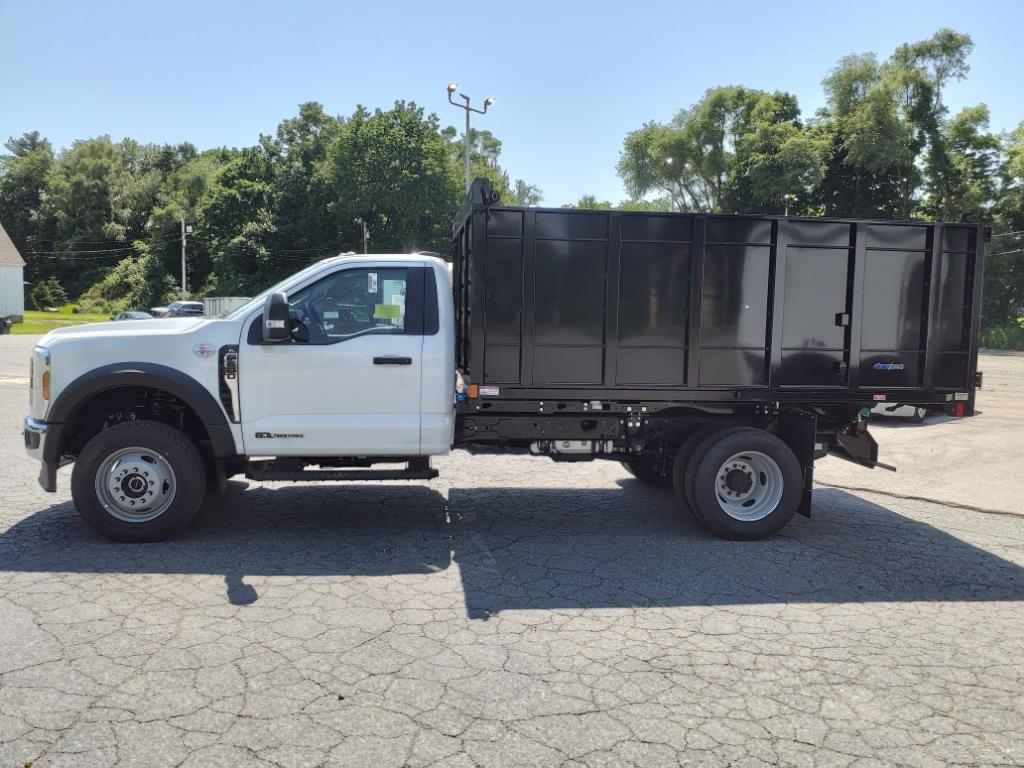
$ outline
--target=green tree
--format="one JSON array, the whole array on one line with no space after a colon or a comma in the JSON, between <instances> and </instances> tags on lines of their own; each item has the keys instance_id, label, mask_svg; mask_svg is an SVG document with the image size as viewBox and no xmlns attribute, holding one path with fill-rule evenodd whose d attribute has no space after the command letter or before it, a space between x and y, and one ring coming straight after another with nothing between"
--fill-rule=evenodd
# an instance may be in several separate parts
<instances>
[{"instance_id":1,"label":"green tree","mask_svg":"<svg viewBox=\"0 0 1024 768\"><path fill-rule=\"evenodd\" d=\"M983 107L966 111L950 122L942 95L949 82L964 78L969 70L967 58L973 46L970 37L944 28L926 40L901 45L885 63L880 65L873 53L844 57L823 81L829 105L819 118L819 128L827 137L826 168L823 181L815 191L816 200L828 215L909 217L913 215L955 220L977 204L978 184L972 170L986 153L992 154L993 137L984 135L988 117Z\"/></svg>"},{"instance_id":2,"label":"green tree","mask_svg":"<svg viewBox=\"0 0 1024 768\"><path fill-rule=\"evenodd\" d=\"M437 115L428 115L413 102L397 101L392 109L369 111L359 106L329 150L325 172L335 195L332 208L339 231L350 242L359 243L362 229L353 222L358 218L368 223L374 250L406 252L415 248L447 251L452 216L461 200L461 184L453 166L449 147L440 132Z\"/></svg>"},{"instance_id":3,"label":"green tree","mask_svg":"<svg viewBox=\"0 0 1024 768\"><path fill-rule=\"evenodd\" d=\"M492 188L498 193L501 204L512 206L534 206L539 204L543 198L542 190L518 178L513 180L499 162L503 146L502 141L494 136L490 131L470 128L470 150L471 178L486 178L491 184ZM464 179L465 157L464 134L459 134L454 127L448 126L440 132L447 143L452 164L459 177Z\"/></svg>"},{"instance_id":4,"label":"green tree","mask_svg":"<svg viewBox=\"0 0 1024 768\"><path fill-rule=\"evenodd\" d=\"M188 240L188 284L192 293L209 279L213 266L208 233L200 219L200 213L215 177L228 162L239 154L236 150L218 149L204 152L178 166L166 176L158 191L156 202L149 215L147 244L155 261L166 274L178 276L180 268L180 235L182 219L194 227L194 234Z\"/></svg>"},{"instance_id":5,"label":"green tree","mask_svg":"<svg viewBox=\"0 0 1024 768\"><path fill-rule=\"evenodd\" d=\"M272 259L273 234L275 230L273 175L270 159L262 146L244 149L217 170L201 200L198 215L198 230L212 255L213 269L217 273L218 289L229 295L245 295L254 293L291 271L285 261Z\"/></svg>"},{"instance_id":6,"label":"green tree","mask_svg":"<svg viewBox=\"0 0 1024 768\"><path fill-rule=\"evenodd\" d=\"M502 198L505 205L524 207L537 206L543 201L543 194L540 188L534 185L529 184L521 179L516 179L512 184L507 197Z\"/></svg>"},{"instance_id":7,"label":"green tree","mask_svg":"<svg viewBox=\"0 0 1024 768\"><path fill-rule=\"evenodd\" d=\"M0 221L14 242L25 252L44 249L47 234L40 210L46 194L48 181L54 164L54 153L50 142L40 137L39 132L30 132L8 140L5 145L9 154L0 155ZM36 277L35 260L30 259L26 273L27 280L34 281Z\"/></svg>"},{"instance_id":8,"label":"green tree","mask_svg":"<svg viewBox=\"0 0 1024 768\"><path fill-rule=\"evenodd\" d=\"M50 276L36 283L28 297L28 304L30 309L43 310L50 308L58 308L68 303L67 293L55 276Z\"/></svg>"},{"instance_id":9,"label":"green tree","mask_svg":"<svg viewBox=\"0 0 1024 768\"><path fill-rule=\"evenodd\" d=\"M656 191L669 198L671 208L678 211L781 210L783 193L802 193L820 178L824 141L804 133L795 96L780 92L771 93L732 86L709 89L699 103L680 111L668 124L650 122L627 135L617 168L629 194L636 200Z\"/></svg>"},{"instance_id":10,"label":"green tree","mask_svg":"<svg viewBox=\"0 0 1024 768\"><path fill-rule=\"evenodd\" d=\"M104 278L89 288L80 299L81 304L104 311L147 310L151 307L164 304L176 296L177 287L173 279L162 266L159 260L142 241L136 241L133 245L136 252L118 262Z\"/></svg>"},{"instance_id":11,"label":"green tree","mask_svg":"<svg viewBox=\"0 0 1024 768\"><path fill-rule=\"evenodd\" d=\"M912 128L901 116L897 108L893 85L882 82L881 68L874 54L844 56L823 82L827 105L814 129L820 134L824 142L825 170L822 180L812 193L812 199L825 215L888 218L909 216L911 191L917 180Z\"/></svg>"},{"instance_id":12,"label":"green tree","mask_svg":"<svg viewBox=\"0 0 1024 768\"><path fill-rule=\"evenodd\" d=\"M989 109L984 105L963 109L944 126L943 134L946 156L946 167L944 179L943 208L935 211L937 219L956 220L966 216L975 220L988 216L998 192L999 168L1002 145L999 137L989 132Z\"/></svg>"},{"instance_id":13,"label":"green tree","mask_svg":"<svg viewBox=\"0 0 1024 768\"><path fill-rule=\"evenodd\" d=\"M594 195L582 195L575 205L569 205L563 207L587 210L601 210L610 209L614 206L608 201L599 201Z\"/></svg>"},{"instance_id":14,"label":"green tree","mask_svg":"<svg viewBox=\"0 0 1024 768\"><path fill-rule=\"evenodd\" d=\"M993 212L994 228L996 233L986 255L983 301L983 328L993 331L1005 341L998 346L1024 347L1024 329L1021 322L1024 317L1024 121L1005 139L1005 158L1001 167L999 196Z\"/></svg>"},{"instance_id":15,"label":"green tree","mask_svg":"<svg viewBox=\"0 0 1024 768\"><path fill-rule=\"evenodd\" d=\"M336 220L328 211L332 203L341 196L331 185L326 165L328 150L342 132L345 120L327 114L318 102L300 104L298 116L284 121L278 126L275 138L271 141L265 141L274 171L276 247L292 253L299 252L315 253L305 249L320 249L320 255L331 255L339 250L340 235Z\"/></svg>"}]
</instances>

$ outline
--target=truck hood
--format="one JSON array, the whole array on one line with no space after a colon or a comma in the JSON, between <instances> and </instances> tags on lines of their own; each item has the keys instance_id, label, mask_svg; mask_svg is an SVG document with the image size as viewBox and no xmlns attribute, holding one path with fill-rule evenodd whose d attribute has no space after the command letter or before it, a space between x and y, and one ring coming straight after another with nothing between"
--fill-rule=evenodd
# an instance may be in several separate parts
<instances>
[{"instance_id":1,"label":"truck hood","mask_svg":"<svg viewBox=\"0 0 1024 768\"><path fill-rule=\"evenodd\" d=\"M73 381L95 369L111 365L132 366L150 364L171 369L202 384L214 398L219 397L218 352L224 345L238 345L242 326L242 321L207 318L174 318L96 323L57 329L44 336L38 344L51 352L51 400L33 411L35 418L46 419L46 409Z\"/></svg>"},{"instance_id":2,"label":"truck hood","mask_svg":"<svg viewBox=\"0 0 1024 768\"><path fill-rule=\"evenodd\" d=\"M108 336L114 338L126 336L164 336L187 332L195 329L202 324L210 322L208 318L194 317L116 321L86 324L56 329L45 335L39 344L45 347L48 341L58 338L62 340L80 337Z\"/></svg>"}]
</instances>

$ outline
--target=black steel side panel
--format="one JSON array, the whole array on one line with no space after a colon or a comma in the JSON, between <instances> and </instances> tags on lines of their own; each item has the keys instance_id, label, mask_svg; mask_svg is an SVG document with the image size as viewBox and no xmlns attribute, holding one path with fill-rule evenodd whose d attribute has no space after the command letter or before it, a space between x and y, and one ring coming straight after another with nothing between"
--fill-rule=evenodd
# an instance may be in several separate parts
<instances>
[{"instance_id":1,"label":"black steel side panel","mask_svg":"<svg viewBox=\"0 0 1024 768\"><path fill-rule=\"evenodd\" d=\"M485 397L526 400L547 397L608 399L637 397L664 401L711 400L869 402L878 399L935 403L967 391L972 404L984 235L981 225L869 221L736 215L704 215L496 207L488 204L487 188L478 180L456 223L453 244L458 364L468 381L488 387Z\"/></svg>"}]
</instances>

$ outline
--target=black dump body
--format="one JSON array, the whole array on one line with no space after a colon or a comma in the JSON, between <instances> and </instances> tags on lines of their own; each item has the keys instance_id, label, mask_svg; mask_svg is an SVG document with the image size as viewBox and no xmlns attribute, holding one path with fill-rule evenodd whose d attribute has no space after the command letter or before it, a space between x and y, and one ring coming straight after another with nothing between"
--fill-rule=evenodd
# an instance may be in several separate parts
<instances>
[{"instance_id":1,"label":"black dump body","mask_svg":"<svg viewBox=\"0 0 1024 768\"><path fill-rule=\"evenodd\" d=\"M481 401L554 402L573 399L698 404L720 402L869 405L881 401L926 405L965 403L964 416L973 413L985 228L976 224L947 224L745 215L709 215L498 207L487 183L478 179L455 225L453 263L456 302L457 364L466 380L481 386Z\"/></svg>"}]
</instances>

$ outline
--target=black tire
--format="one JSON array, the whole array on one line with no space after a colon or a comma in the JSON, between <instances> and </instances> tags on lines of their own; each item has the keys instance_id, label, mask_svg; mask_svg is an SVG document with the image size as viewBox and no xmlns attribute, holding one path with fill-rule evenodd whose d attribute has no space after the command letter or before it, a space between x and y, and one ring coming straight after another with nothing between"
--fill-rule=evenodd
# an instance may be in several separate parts
<instances>
[{"instance_id":1,"label":"black tire","mask_svg":"<svg viewBox=\"0 0 1024 768\"><path fill-rule=\"evenodd\" d=\"M739 429L735 425L705 424L693 432L685 439L676 455L673 466L673 486L679 503L702 525L707 525L702 518L693 500L686 489L686 472L699 445L711 435L726 430Z\"/></svg>"},{"instance_id":2,"label":"black tire","mask_svg":"<svg viewBox=\"0 0 1024 768\"><path fill-rule=\"evenodd\" d=\"M79 454L73 469L71 486L73 499L78 513L89 526L109 539L126 542L159 541L172 537L188 525L201 507L207 487L205 467L199 451L193 442L180 431L162 423L146 420L121 423L94 436ZM122 520L105 507L96 488L97 478L108 459L118 452L129 448L139 448L162 459L174 473L173 495L168 506L153 519L144 521Z\"/></svg>"},{"instance_id":3,"label":"black tire","mask_svg":"<svg viewBox=\"0 0 1024 768\"><path fill-rule=\"evenodd\" d=\"M747 427L739 427L721 430L705 437L695 449L686 471L685 484L686 493L693 502L695 513L712 531L725 538L741 540L755 540L767 538L787 525L799 507L803 491L803 472L799 462L791 450L781 439L766 431ZM719 501L720 470L732 456L754 451L773 462L779 473L777 481L781 487L781 496L760 519L742 520L727 512Z\"/></svg>"},{"instance_id":4,"label":"black tire","mask_svg":"<svg viewBox=\"0 0 1024 768\"><path fill-rule=\"evenodd\" d=\"M619 463L636 479L650 486L663 489L673 488L673 479L671 471L662 472L657 466L654 460L644 457L632 457Z\"/></svg>"},{"instance_id":5,"label":"black tire","mask_svg":"<svg viewBox=\"0 0 1024 768\"><path fill-rule=\"evenodd\" d=\"M927 409L920 407L915 407L915 412L910 418L911 423L923 423L927 417L928 413Z\"/></svg>"}]
</instances>

